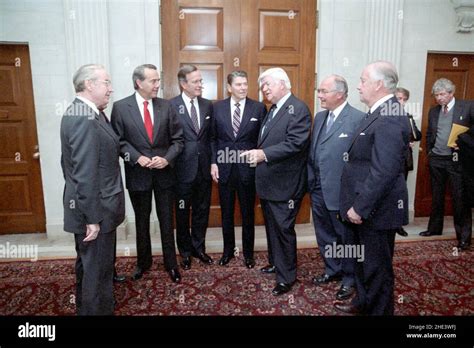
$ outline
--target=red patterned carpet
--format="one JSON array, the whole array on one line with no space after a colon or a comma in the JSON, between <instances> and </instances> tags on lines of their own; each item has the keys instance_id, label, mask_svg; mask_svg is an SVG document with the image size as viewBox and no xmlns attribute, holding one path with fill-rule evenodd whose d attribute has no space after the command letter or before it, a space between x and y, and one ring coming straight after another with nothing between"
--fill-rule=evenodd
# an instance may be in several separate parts
<instances>
[{"instance_id":1,"label":"red patterned carpet","mask_svg":"<svg viewBox=\"0 0 474 348\"><path fill-rule=\"evenodd\" d=\"M274 285L274 275L261 275L258 269L266 264L266 252L256 252L257 267L252 270L244 269L241 258L232 260L228 267L206 266L194 260L192 270L182 272L183 278L180 284L172 284L164 270L161 256L155 256L153 270L137 282L128 281L115 286L116 315L319 315L340 315L332 306L338 285L334 283L323 287L312 286L311 279L314 275L322 273L323 265L317 249L300 249L298 253L298 281L291 292L280 297L271 296L271 290ZM464 252L457 256L453 255L454 240L397 243L395 252L394 263L396 278L396 315L474 315L474 251ZM28 262L10 262L0 263L0 315L71 315L75 314L74 297L74 259ZM118 260L119 273L132 274L135 266L135 258L125 257ZM212 257L217 261L220 255L216 254Z\"/></svg>"}]
</instances>

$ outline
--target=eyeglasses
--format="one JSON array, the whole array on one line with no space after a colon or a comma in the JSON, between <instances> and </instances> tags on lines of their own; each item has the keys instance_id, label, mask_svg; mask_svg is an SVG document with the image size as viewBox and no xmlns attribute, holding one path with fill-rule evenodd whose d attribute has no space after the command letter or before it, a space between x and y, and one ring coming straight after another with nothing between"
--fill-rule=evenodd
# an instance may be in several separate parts
<instances>
[{"instance_id":1,"label":"eyeglasses","mask_svg":"<svg viewBox=\"0 0 474 348\"><path fill-rule=\"evenodd\" d=\"M103 83L106 87L110 87L112 83L110 80L94 80L94 81Z\"/></svg>"},{"instance_id":2,"label":"eyeglasses","mask_svg":"<svg viewBox=\"0 0 474 348\"><path fill-rule=\"evenodd\" d=\"M330 91L322 89L317 89L317 93L320 94L325 94L323 95L333 92L337 92L337 90L328 90Z\"/></svg>"}]
</instances>

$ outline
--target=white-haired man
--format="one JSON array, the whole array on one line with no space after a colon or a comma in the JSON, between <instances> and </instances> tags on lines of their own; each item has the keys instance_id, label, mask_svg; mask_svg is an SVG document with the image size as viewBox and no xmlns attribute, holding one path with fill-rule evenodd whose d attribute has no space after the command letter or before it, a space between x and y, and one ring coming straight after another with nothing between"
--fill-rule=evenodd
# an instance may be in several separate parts
<instances>
[{"instance_id":1,"label":"white-haired man","mask_svg":"<svg viewBox=\"0 0 474 348\"><path fill-rule=\"evenodd\" d=\"M241 156L247 156L250 162L257 165L256 172L256 190L262 206L269 249L269 260L270 264L261 270L265 273L276 273L276 285L271 294L277 296L290 291L296 279L296 234L294 228L297 214L301 205L302 199L306 190L307 170L306 166L310 140L311 114L306 104L291 93L291 83L285 71L280 68L271 68L262 73L258 80L262 92L266 99L273 104L262 124L256 149L245 152Z\"/></svg>"},{"instance_id":2,"label":"white-haired man","mask_svg":"<svg viewBox=\"0 0 474 348\"><path fill-rule=\"evenodd\" d=\"M334 306L339 310L353 314L382 315L394 315L394 277L392 261L396 231L409 221L406 213L408 196L404 175L404 162L409 142L410 130L407 116L394 94L398 81L398 76L394 65L383 60L367 65L363 71L358 88L360 95L360 100L370 108L366 117L361 123L354 136L348 151L349 158L342 171L340 198L340 213L343 219L352 224L356 244L361 245L364 255L362 262L356 262L355 271L356 296L350 305L337 301Z\"/></svg>"},{"instance_id":3,"label":"white-haired man","mask_svg":"<svg viewBox=\"0 0 474 348\"><path fill-rule=\"evenodd\" d=\"M430 109L428 116L428 127L426 135L426 141L429 160L429 166L432 190L432 208L427 231L420 232L420 236L426 236L441 235L443 230L446 182L449 178L451 184L452 202L454 213L454 225L458 243L457 247L461 250L466 250L471 246L472 228L472 216L470 207L464 201L464 190L463 167L459 158L458 149L448 146L449 135L454 124L470 127L474 124L474 105L470 102L454 98L455 86L449 79L441 78L434 82L432 93L438 105Z\"/></svg>"}]
</instances>

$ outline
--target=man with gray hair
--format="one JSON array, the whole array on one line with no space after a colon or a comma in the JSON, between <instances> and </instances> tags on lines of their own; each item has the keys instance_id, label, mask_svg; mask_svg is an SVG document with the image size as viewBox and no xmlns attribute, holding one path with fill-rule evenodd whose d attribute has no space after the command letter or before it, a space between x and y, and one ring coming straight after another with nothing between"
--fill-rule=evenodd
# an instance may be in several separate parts
<instances>
[{"instance_id":1,"label":"man with gray hair","mask_svg":"<svg viewBox=\"0 0 474 348\"><path fill-rule=\"evenodd\" d=\"M137 255L137 265L132 280L139 280L151 267L153 262L150 232L150 218L152 207L152 198L154 194L159 223L165 270L173 282L179 283L181 278L177 262L173 226L173 207L175 196L175 186L176 182L174 165L176 159L183 149L183 130L174 109L169 101L157 97L160 86L160 76L156 66L151 64L144 64L135 68L132 77L135 92L131 95L114 103L112 114L112 123L115 130L120 137L121 147L121 152L125 165L126 185L128 189L135 216Z\"/></svg>"},{"instance_id":2,"label":"man with gray hair","mask_svg":"<svg viewBox=\"0 0 474 348\"><path fill-rule=\"evenodd\" d=\"M314 226L319 249L325 265L325 270L323 274L313 278L313 284L322 285L335 281L342 280L341 286L336 295L336 299L343 300L349 298L354 292L354 272L355 258L351 255L335 256L335 250L330 251L338 246L353 245L353 232L337 218L339 214L339 203L340 181L350 142L357 128L365 114L351 106L347 101L348 89L347 82L342 76L332 75L322 81L317 91L321 106L326 109L316 114L314 121L310 151L308 159L308 188L310 193Z\"/></svg>"},{"instance_id":3,"label":"man with gray hair","mask_svg":"<svg viewBox=\"0 0 474 348\"><path fill-rule=\"evenodd\" d=\"M369 112L358 128L348 147L348 157L342 172L340 196L340 213L342 218L353 227L355 243L361 246L364 253L363 262L356 262L355 271L356 296L349 305L339 301L334 304L336 309L353 314L382 315L394 315L394 275L392 261L396 231L409 221L406 213L408 195L404 175L404 165L410 132L408 120L405 112L393 93L398 82L398 75L392 63L380 61L369 64L363 70L358 88L361 101L369 107Z\"/></svg>"},{"instance_id":4,"label":"man with gray hair","mask_svg":"<svg viewBox=\"0 0 474 348\"><path fill-rule=\"evenodd\" d=\"M455 86L449 79L441 78L434 82L432 93L438 105L430 109L428 116L428 126L426 137L432 192L432 208L427 231L420 232L420 236L426 236L441 235L443 228L446 183L449 178L451 185L452 202L454 213L454 225L458 243L457 247L461 250L467 250L471 244L472 230L472 215L470 207L465 203L464 196L463 168L460 160L457 146L451 147L447 145L453 124L470 127L474 124L474 105L467 101L459 100L454 97Z\"/></svg>"},{"instance_id":5,"label":"man with gray hair","mask_svg":"<svg viewBox=\"0 0 474 348\"><path fill-rule=\"evenodd\" d=\"M270 264L262 269L262 273L276 273L276 285L271 294L277 296L289 292L296 280L296 271L297 267L295 221L307 186L307 169L306 164L310 141L311 114L305 103L294 96L291 92L291 83L285 71L280 68L272 68L263 72L258 80L262 92L265 98L273 104L263 122L258 139L257 148L243 153L242 157L247 157L248 161L256 166L256 190L259 195L264 217L267 237Z\"/></svg>"},{"instance_id":6,"label":"man with gray hair","mask_svg":"<svg viewBox=\"0 0 474 348\"><path fill-rule=\"evenodd\" d=\"M119 162L120 146L119 139L110 125L107 117L103 111L108 105L112 89L110 78L104 67L96 64L81 66L74 75L73 80L76 93L76 98L62 117L60 130L62 155L61 162L65 183L63 198L64 218L64 230L74 233L77 256L75 268L76 272L76 306L78 315L112 315L114 311L113 281L116 228L124 219L124 194Z\"/></svg>"}]
</instances>

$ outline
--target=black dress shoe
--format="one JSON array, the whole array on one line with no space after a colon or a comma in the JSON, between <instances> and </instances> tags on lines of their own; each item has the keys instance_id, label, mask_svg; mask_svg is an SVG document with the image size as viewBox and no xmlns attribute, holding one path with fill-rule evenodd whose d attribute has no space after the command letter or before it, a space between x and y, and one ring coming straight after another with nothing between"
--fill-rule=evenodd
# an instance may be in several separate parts
<instances>
[{"instance_id":1,"label":"black dress shoe","mask_svg":"<svg viewBox=\"0 0 474 348\"><path fill-rule=\"evenodd\" d=\"M328 283L341 280L343 278L339 275L335 275L331 276L325 273L321 275L313 278L312 280L313 284L317 285L328 284Z\"/></svg>"},{"instance_id":2,"label":"black dress shoe","mask_svg":"<svg viewBox=\"0 0 474 348\"><path fill-rule=\"evenodd\" d=\"M197 257L202 262L206 264L212 264L213 262L212 258L210 256L203 252L200 253L196 254L195 253L195 257Z\"/></svg>"},{"instance_id":3,"label":"black dress shoe","mask_svg":"<svg viewBox=\"0 0 474 348\"><path fill-rule=\"evenodd\" d=\"M464 242L459 242L457 246L458 249L462 251L465 251L469 249L470 247L470 243Z\"/></svg>"},{"instance_id":4,"label":"black dress shoe","mask_svg":"<svg viewBox=\"0 0 474 348\"><path fill-rule=\"evenodd\" d=\"M293 284L282 283L278 283L272 291L272 295L277 296L281 295L290 291L292 287Z\"/></svg>"},{"instance_id":5,"label":"black dress shoe","mask_svg":"<svg viewBox=\"0 0 474 348\"><path fill-rule=\"evenodd\" d=\"M250 269L254 268L255 264L255 262L253 258L247 258L249 259L245 259L244 263L246 268Z\"/></svg>"},{"instance_id":6,"label":"black dress shoe","mask_svg":"<svg viewBox=\"0 0 474 348\"><path fill-rule=\"evenodd\" d=\"M219 262L220 267L221 266L223 266L227 265L234 256L233 255L231 256L222 256Z\"/></svg>"},{"instance_id":7,"label":"black dress shoe","mask_svg":"<svg viewBox=\"0 0 474 348\"><path fill-rule=\"evenodd\" d=\"M178 283L181 281L181 276L177 268L170 270L168 273L170 277L173 282Z\"/></svg>"},{"instance_id":8,"label":"black dress shoe","mask_svg":"<svg viewBox=\"0 0 474 348\"><path fill-rule=\"evenodd\" d=\"M432 236L439 235L443 234L441 232L439 233L433 233L429 231L422 231L424 232L420 232L419 235L422 236Z\"/></svg>"},{"instance_id":9,"label":"black dress shoe","mask_svg":"<svg viewBox=\"0 0 474 348\"><path fill-rule=\"evenodd\" d=\"M341 287L338 292L337 291L336 298L339 300L345 300L351 297L355 292L355 288L351 286L341 286Z\"/></svg>"},{"instance_id":10,"label":"black dress shoe","mask_svg":"<svg viewBox=\"0 0 474 348\"><path fill-rule=\"evenodd\" d=\"M141 279L143 275L148 269L143 269L140 267L136 267L135 271L131 279L135 281Z\"/></svg>"},{"instance_id":11,"label":"black dress shoe","mask_svg":"<svg viewBox=\"0 0 474 348\"><path fill-rule=\"evenodd\" d=\"M184 257L182 260L181 267L185 270L187 270L191 269L191 257Z\"/></svg>"},{"instance_id":12,"label":"black dress shoe","mask_svg":"<svg viewBox=\"0 0 474 348\"><path fill-rule=\"evenodd\" d=\"M122 283L126 281L126 277L123 275L119 275L115 274L113 278L113 281L117 283Z\"/></svg>"},{"instance_id":13,"label":"black dress shoe","mask_svg":"<svg viewBox=\"0 0 474 348\"><path fill-rule=\"evenodd\" d=\"M407 237L408 235L408 233L404 229L402 226L396 233L400 235L400 236Z\"/></svg>"},{"instance_id":14,"label":"black dress shoe","mask_svg":"<svg viewBox=\"0 0 474 348\"><path fill-rule=\"evenodd\" d=\"M361 310L357 307L350 303L349 304L344 302L335 302L334 305L335 308L340 311L346 313L356 315L360 315L362 314Z\"/></svg>"},{"instance_id":15,"label":"black dress shoe","mask_svg":"<svg viewBox=\"0 0 474 348\"><path fill-rule=\"evenodd\" d=\"M261 272L267 274L275 273L276 271L276 267L272 265L268 265L260 269Z\"/></svg>"}]
</instances>

